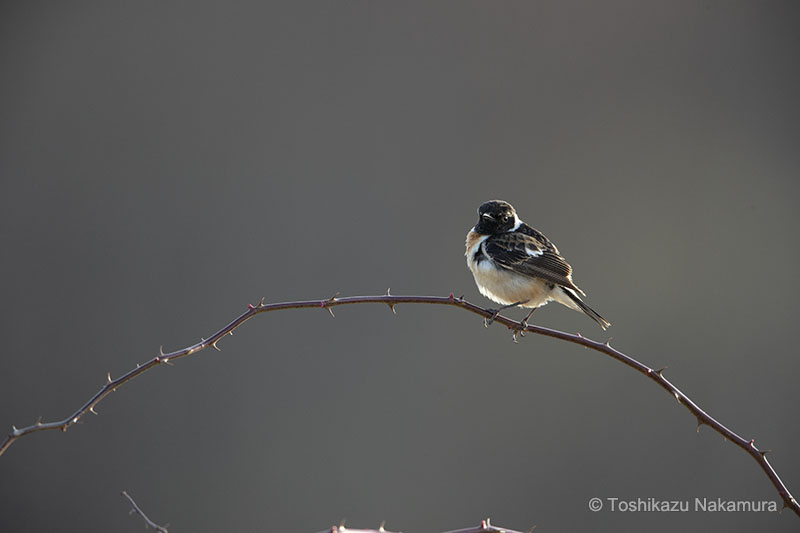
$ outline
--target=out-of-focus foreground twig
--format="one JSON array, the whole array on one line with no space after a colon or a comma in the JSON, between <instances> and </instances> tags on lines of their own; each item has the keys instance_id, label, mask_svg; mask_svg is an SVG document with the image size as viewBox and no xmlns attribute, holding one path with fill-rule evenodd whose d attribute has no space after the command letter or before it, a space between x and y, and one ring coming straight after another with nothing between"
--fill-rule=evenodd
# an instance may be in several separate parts
<instances>
[{"instance_id":1,"label":"out-of-focus foreground twig","mask_svg":"<svg viewBox=\"0 0 800 533\"><path fill-rule=\"evenodd\" d=\"M522 533L517 531L492 525L489 518L481 521L478 526L444 532L445 533ZM359 529L347 528L342 524L319 533L391 533L384 528L383 523L377 530L371 529ZM536 527L535 525L526 532L531 533Z\"/></svg>"}]
</instances>

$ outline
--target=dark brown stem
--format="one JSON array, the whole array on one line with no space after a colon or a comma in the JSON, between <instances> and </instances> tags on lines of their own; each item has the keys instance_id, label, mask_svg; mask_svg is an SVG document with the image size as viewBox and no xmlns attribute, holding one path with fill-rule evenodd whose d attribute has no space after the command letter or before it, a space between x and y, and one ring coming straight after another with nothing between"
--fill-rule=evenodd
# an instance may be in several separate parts
<instances>
[{"instance_id":1,"label":"dark brown stem","mask_svg":"<svg viewBox=\"0 0 800 533\"><path fill-rule=\"evenodd\" d=\"M151 527L160 533L168 533L167 527L158 525L151 520L140 508L130 495L126 491L122 491L121 494L123 496L128 500L132 507L130 514L138 514L144 521L147 526Z\"/></svg>"},{"instance_id":2,"label":"dark brown stem","mask_svg":"<svg viewBox=\"0 0 800 533\"><path fill-rule=\"evenodd\" d=\"M332 307L355 304L376 303L387 305L393 310L397 304L433 304L457 307L489 319L493 312L468 302L461 297L411 296L395 296L388 294L381 296L363 296L339 298L335 295L327 299L264 304L263 299L256 305L249 305L247 310L208 339L183 349L166 354L162 353L114 380L108 373L107 381L99 391L70 416L60 421L45 423L38 421L33 425L18 429L12 426L12 430L0 447L1 456L15 440L23 436L39 431L59 429L65 431L89 411L94 412L94 407L108 395L122 385L152 368L192 354L209 347L218 348L216 343L252 317L262 313L291 309L316 308L326 310L333 315ZM753 439L744 439L723 425L703 410L663 376L663 369L653 369L611 347L609 342L599 342L581 336L534 325L523 326L519 323L501 315L496 317L495 322L505 325L511 330L515 340L519 332L533 333L559 339L599 351L630 367L651 379L668 392L695 416L699 426L705 424L750 455L759 465L776 489L786 506L800 517L800 507L766 457L767 451L758 450Z\"/></svg>"}]
</instances>

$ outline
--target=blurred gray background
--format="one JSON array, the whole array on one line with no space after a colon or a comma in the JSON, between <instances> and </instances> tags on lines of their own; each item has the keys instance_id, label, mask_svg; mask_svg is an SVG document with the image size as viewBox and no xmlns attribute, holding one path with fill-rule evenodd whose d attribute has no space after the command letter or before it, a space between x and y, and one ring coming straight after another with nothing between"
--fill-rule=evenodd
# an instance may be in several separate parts
<instances>
[{"instance_id":1,"label":"blurred gray background","mask_svg":"<svg viewBox=\"0 0 800 533\"><path fill-rule=\"evenodd\" d=\"M394 3L364 2L4 2L0 12L0 235L3 252L0 381L1 428L64 417L101 387L107 371L118 376L164 349L175 350L206 337L265 295L268 302L365 294L461 294L485 306L464 263L463 243L481 201L502 197L560 246L591 304L614 323L606 335L588 318L553 303L533 316L542 325L603 339L653 367L668 366L667 377L719 420L772 453L773 464L796 495L800 492L797 330L800 137L799 8L795 2L498 2ZM501 325L485 330L479 317L451 308L405 305L393 317L385 306L352 306L335 311L294 311L260 316L210 350L148 373L117 391L77 428L26 436L0 458L0 531L142 531L118 492L128 490L153 519L178 532L282 530L312 533L347 519L347 525L429 533L473 525L488 516L504 527L542 531L616 530L625 531L798 531L793 513L591 513L588 498L781 500L753 459L706 428L696 434L694 418L653 383L604 355L534 335L515 345Z\"/></svg>"}]
</instances>

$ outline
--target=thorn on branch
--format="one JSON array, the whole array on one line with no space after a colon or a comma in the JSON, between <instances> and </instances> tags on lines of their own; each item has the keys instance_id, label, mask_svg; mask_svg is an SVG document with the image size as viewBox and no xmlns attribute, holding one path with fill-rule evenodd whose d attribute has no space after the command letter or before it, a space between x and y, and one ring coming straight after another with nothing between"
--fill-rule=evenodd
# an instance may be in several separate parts
<instances>
[{"instance_id":1,"label":"thorn on branch","mask_svg":"<svg viewBox=\"0 0 800 533\"><path fill-rule=\"evenodd\" d=\"M263 307L265 306L264 302L265 300L265 296L262 296L259 303L259 308Z\"/></svg>"},{"instance_id":2,"label":"thorn on branch","mask_svg":"<svg viewBox=\"0 0 800 533\"><path fill-rule=\"evenodd\" d=\"M212 343L211 344L211 345L216 351L221 352L221 350L217 345L217 343L219 339L216 339L218 340Z\"/></svg>"},{"instance_id":3,"label":"thorn on branch","mask_svg":"<svg viewBox=\"0 0 800 533\"><path fill-rule=\"evenodd\" d=\"M678 403L682 403L681 400L679 393L677 391L673 393L673 395L678 402Z\"/></svg>"},{"instance_id":4,"label":"thorn on branch","mask_svg":"<svg viewBox=\"0 0 800 533\"><path fill-rule=\"evenodd\" d=\"M329 306L336 301L337 296L341 293L337 292L335 294L328 299L320 302L320 307L327 309L332 317L335 318L335 315L332 310Z\"/></svg>"},{"instance_id":5,"label":"thorn on branch","mask_svg":"<svg viewBox=\"0 0 800 533\"><path fill-rule=\"evenodd\" d=\"M396 315L396 311L395 306L397 305L393 303L389 303L386 305L388 305L392 313ZM329 309L330 311L330 308Z\"/></svg>"},{"instance_id":6,"label":"thorn on branch","mask_svg":"<svg viewBox=\"0 0 800 533\"><path fill-rule=\"evenodd\" d=\"M661 378L663 378L663 371L667 369L668 367L669 366L664 366L656 371L656 374Z\"/></svg>"},{"instance_id":7,"label":"thorn on branch","mask_svg":"<svg viewBox=\"0 0 800 533\"><path fill-rule=\"evenodd\" d=\"M388 287L385 296L391 296L390 289L390 287Z\"/></svg>"},{"instance_id":8,"label":"thorn on branch","mask_svg":"<svg viewBox=\"0 0 800 533\"><path fill-rule=\"evenodd\" d=\"M95 415L98 415L98 413L99 412L95 411L94 406L91 406L89 409L90 412Z\"/></svg>"},{"instance_id":9,"label":"thorn on branch","mask_svg":"<svg viewBox=\"0 0 800 533\"><path fill-rule=\"evenodd\" d=\"M107 384L111 384L113 380L112 379L110 375L110 372L107 372Z\"/></svg>"}]
</instances>

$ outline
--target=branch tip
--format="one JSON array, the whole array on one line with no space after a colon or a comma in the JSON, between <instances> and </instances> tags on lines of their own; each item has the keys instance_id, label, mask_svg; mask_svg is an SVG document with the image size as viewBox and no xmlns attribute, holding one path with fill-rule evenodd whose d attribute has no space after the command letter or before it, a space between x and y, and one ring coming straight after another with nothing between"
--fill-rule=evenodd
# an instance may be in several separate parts
<instances>
[{"instance_id":1,"label":"branch tip","mask_svg":"<svg viewBox=\"0 0 800 533\"><path fill-rule=\"evenodd\" d=\"M133 514L137 514L142 518L145 523L145 528L151 527L160 533L168 533L167 529L169 525L161 526L152 521L141 509L127 492L123 490L120 494L128 500L131 506L131 510L129 511L129 515Z\"/></svg>"}]
</instances>

